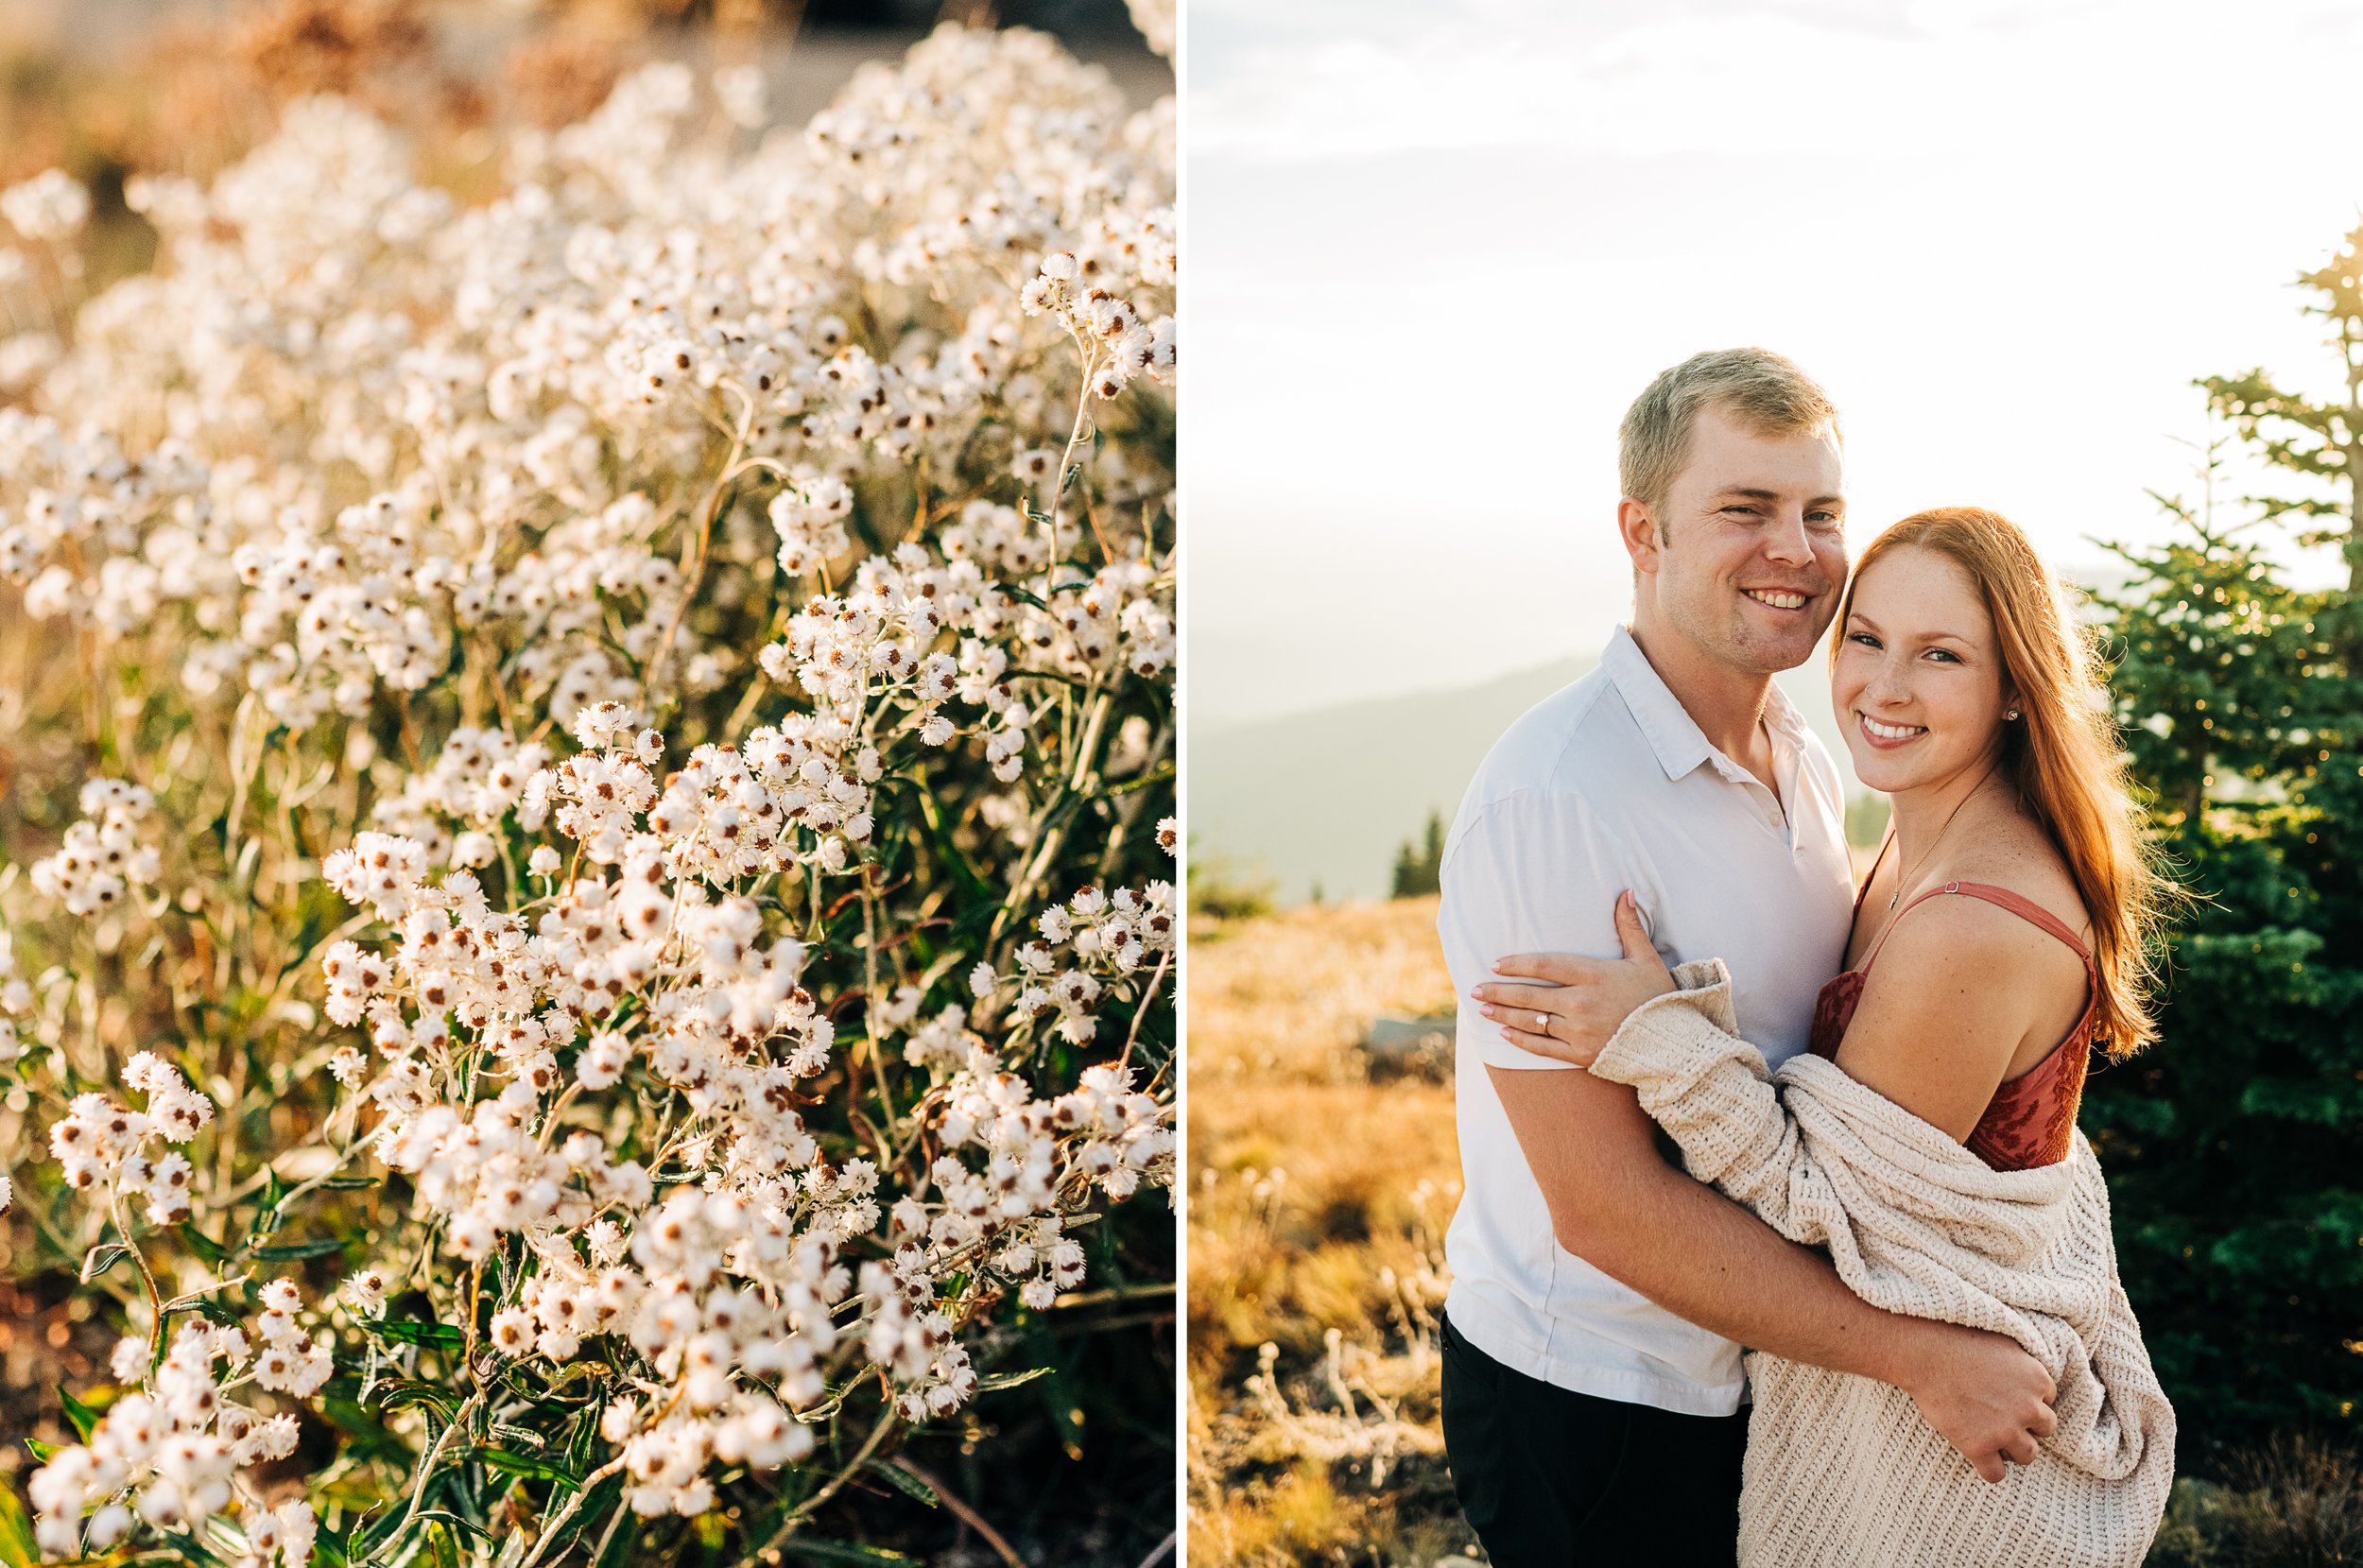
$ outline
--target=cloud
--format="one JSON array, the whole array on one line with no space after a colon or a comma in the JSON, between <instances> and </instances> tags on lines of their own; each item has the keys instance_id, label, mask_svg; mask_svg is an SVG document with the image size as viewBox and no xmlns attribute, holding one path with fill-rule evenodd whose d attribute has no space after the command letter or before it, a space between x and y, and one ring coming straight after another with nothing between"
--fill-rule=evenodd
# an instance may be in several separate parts
<instances>
[{"instance_id":1,"label":"cloud","mask_svg":"<svg viewBox=\"0 0 2363 1568\"><path fill-rule=\"evenodd\" d=\"M2229 133L2206 105L2268 104L2304 128L2344 131L2351 98L2344 62L2363 40L2363 16L2350 8L2284 1L2229 9L2209 0L2096 0L2039 6L2017 0L1898 6L1852 0L1548 6L1503 4L1245 7L1233 0L1193 0L1192 152L1296 162L1406 149L1527 146L1622 154L1768 151L1902 160L1941 151L2091 140L2143 149Z\"/></svg>"},{"instance_id":2,"label":"cloud","mask_svg":"<svg viewBox=\"0 0 2363 1568\"><path fill-rule=\"evenodd\" d=\"M1246 7L1237 0L1192 0L1191 113L1186 477L1192 519L1192 701L1210 714L1469 679L1599 642L1625 572L1605 520L1614 502L1613 429L1626 401L1659 369L1701 347L1765 342L1800 357L1849 410L1851 491L1865 532L1921 506L1972 500L2012 514L2063 565L2100 560L2088 537L2155 539L2161 523L2144 489L2188 489L2186 439L2208 433L2192 376L2260 364L2309 385L2336 368L2287 284L2357 222L2363 159L2346 81L2363 15L2282 3L2234 12L2184 3L1791 4L1411 5ZM1548 610L1505 615L1486 595L1520 583Z\"/></svg>"}]
</instances>

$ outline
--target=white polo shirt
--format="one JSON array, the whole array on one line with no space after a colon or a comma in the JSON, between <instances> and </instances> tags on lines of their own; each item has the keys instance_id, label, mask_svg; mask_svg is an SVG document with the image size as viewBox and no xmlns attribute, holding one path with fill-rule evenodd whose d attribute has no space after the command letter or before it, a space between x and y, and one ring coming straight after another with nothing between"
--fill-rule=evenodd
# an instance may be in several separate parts
<instances>
[{"instance_id":1,"label":"white polo shirt","mask_svg":"<svg viewBox=\"0 0 2363 1568\"><path fill-rule=\"evenodd\" d=\"M1502 956L1541 951L1618 956L1613 905L1621 889L1631 887L1669 964L1720 956L1730 966L1740 1029L1775 1065L1806 1046L1817 992L1841 967L1852 919L1852 871L1844 841L1842 784L1833 760L1775 686L1766 713L1780 796L1712 746L1621 626L1594 671L1529 710L1496 742L1467 790L1443 853L1439 933L1459 1000L1456 1100L1465 1191L1447 1235L1449 1317L1467 1341L1506 1367L1570 1390L1685 1413L1720 1416L1737 1409L1746 1387L1738 1345L1680 1318L1557 1245L1548 1209L1486 1069L1574 1070L1509 1044L1468 995Z\"/></svg>"}]
</instances>

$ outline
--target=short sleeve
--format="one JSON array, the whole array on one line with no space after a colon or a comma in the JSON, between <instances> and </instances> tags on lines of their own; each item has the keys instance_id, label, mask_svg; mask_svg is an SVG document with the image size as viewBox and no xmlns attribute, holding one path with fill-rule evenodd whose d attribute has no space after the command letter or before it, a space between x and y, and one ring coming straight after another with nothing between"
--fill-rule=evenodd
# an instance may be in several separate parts
<instances>
[{"instance_id":1,"label":"short sleeve","mask_svg":"<svg viewBox=\"0 0 2363 1568\"><path fill-rule=\"evenodd\" d=\"M1517 1070L1574 1070L1572 1064L1525 1051L1502 1038L1499 1025L1484 1017L1469 991L1494 977L1491 965L1509 954L1552 952L1610 958L1622 956L1613 913L1617 894L1635 884L1630 868L1578 795L1522 790L1471 811L1456 828L1440 867L1440 938L1457 997L1457 1050L1490 1066Z\"/></svg>"}]
</instances>

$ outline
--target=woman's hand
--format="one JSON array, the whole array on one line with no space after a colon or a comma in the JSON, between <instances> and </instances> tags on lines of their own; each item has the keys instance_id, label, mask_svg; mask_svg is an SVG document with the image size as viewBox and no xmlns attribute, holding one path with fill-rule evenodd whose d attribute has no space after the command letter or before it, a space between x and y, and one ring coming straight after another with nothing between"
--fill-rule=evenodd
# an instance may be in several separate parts
<instances>
[{"instance_id":1,"label":"woman's hand","mask_svg":"<svg viewBox=\"0 0 2363 1568\"><path fill-rule=\"evenodd\" d=\"M1676 990L1673 977L1647 937L1630 889L1619 894L1613 916L1625 956L1613 961L1557 955L1517 955L1498 960L1493 967L1497 974L1549 982L1541 986L1490 981L1474 989L1471 995L1481 1003L1482 1015L1502 1025L1503 1038L1527 1051L1588 1068L1628 1016L1648 1000Z\"/></svg>"}]
</instances>

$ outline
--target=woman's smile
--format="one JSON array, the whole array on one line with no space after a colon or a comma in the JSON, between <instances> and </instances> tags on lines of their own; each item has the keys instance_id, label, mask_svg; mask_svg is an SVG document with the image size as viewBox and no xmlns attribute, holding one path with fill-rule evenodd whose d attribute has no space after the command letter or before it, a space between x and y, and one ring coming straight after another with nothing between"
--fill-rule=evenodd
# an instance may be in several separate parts
<instances>
[{"instance_id":1,"label":"woman's smile","mask_svg":"<svg viewBox=\"0 0 2363 1568\"><path fill-rule=\"evenodd\" d=\"M1891 750L1915 741L1928 732L1927 727L1884 723L1857 711L1858 726L1869 745L1880 750Z\"/></svg>"}]
</instances>

